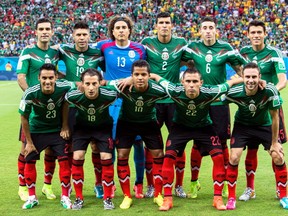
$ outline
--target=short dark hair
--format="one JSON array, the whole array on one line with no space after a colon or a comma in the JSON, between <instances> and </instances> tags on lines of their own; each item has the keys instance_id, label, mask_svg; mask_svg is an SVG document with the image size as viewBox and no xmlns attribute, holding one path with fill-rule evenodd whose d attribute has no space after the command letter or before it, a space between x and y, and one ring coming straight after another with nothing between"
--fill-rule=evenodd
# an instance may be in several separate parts
<instances>
[{"instance_id":1,"label":"short dark hair","mask_svg":"<svg viewBox=\"0 0 288 216\"><path fill-rule=\"evenodd\" d=\"M90 30L89 27L89 25L85 22L82 21L78 22L74 25L73 30L80 29L86 29Z\"/></svg>"},{"instance_id":2,"label":"short dark hair","mask_svg":"<svg viewBox=\"0 0 288 216\"><path fill-rule=\"evenodd\" d=\"M165 18L169 17L172 22L171 14L168 12L161 12L157 14L156 19L156 25L158 23L158 19L161 18Z\"/></svg>"},{"instance_id":3,"label":"short dark hair","mask_svg":"<svg viewBox=\"0 0 288 216\"><path fill-rule=\"evenodd\" d=\"M41 74L42 70L50 70L54 71L54 74L57 75L57 70L56 66L50 63L46 63L42 65L39 70L39 77Z\"/></svg>"},{"instance_id":4,"label":"short dark hair","mask_svg":"<svg viewBox=\"0 0 288 216\"><path fill-rule=\"evenodd\" d=\"M80 78L83 83L84 79L85 74L86 75L93 76L97 76L98 78L98 80L99 82L103 80L103 76L102 76L101 72L96 69L92 68L87 68L89 69L84 70L81 74Z\"/></svg>"},{"instance_id":5,"label":"short dark hair","mask_svg":"<svg viewBox=\"0 0 288 216\"><path fill-rule=\"evenodd\" d=\"M245 69L257 69L260 74L260 70L257 64L258 63L252 62L250 62L246 64L243 68L243 72L242 73L244 74Z\"/></svg>"},{"instance_id":6,"label":"short dark hair","mask_svg":"<svg viewBox=\"0 0 288 216\"><path fill-rule=\"evenodd\" d=\"M113 30L116 22L120 21L124 21L127 25L130 30L130 33L128 38L130 39L130 37L133 32L133 21L127 16L123 16L118 15L114 16L109 22L108 27L108 34L110 38L111 38L114 42L115 38L113 34Z\"/></svg>"},{"instance_id":7,"label":"short dark hair","mask_svg":"<svg viewBox=\"0 0 288 216\"><path fill-rule=\"evenodd\" d=\"M202 76L200 72L195 68L197 67L192 66L194 67L189 67L183 72L182 79L184 79L186 74L199 74L200 80L202 80Z\"/></svg>"},{"instance_id":8,"label":"short dark hair","mask_svg":"<svg viewBox=\"0 0 288 216\"><path fill-rule=\"evenodd\" d=\"M216 22L214 18L209 16L204 16L206 17L202 18L200 24L202 24L204 22L211 22L215 23L216 26Z\"/></svg>"},{"instance_id":9,"label":"short dark hair","mask_svg":"<svg viewBox=\"0 0 288 216\"><path fill-rule=\"evenodd\" d=\"M39 24L42 23L50 23L51 27L51 29L53 29L53 25L51 21L49 19L45 18L41 18L39 19L38 19L36 23L36 27L35 27L37 31L37 29Z\"/></svg>"},{"instance_id":10,"label":"short dark hair","mask_svg":"<svg viewBox=\"0 0 288 216\"><path fill-rule=\"evenodd\" d=\"M251 21L248 25L248 34L250 30L251 25L252 26L257 26L255 27L260 26L263 28L264 33L266 33L266 28L265 23L259 20L255 20Z\"/></svg>"},{"instance_id":11,"label":"short dark hair","mask_svg":"<svg viewBox=\"0 0 288 216\"><path fill-rule=\"evenodd\" d=\"M132 65L132 69L131 73L133 74L135 66L136 67L141 67L141 68L145 67L147 68L147 72L150 74L151 73L151 69L149 63L145 60L139 59L141 60L136 60Z\"/></svg>"}]
</instances>

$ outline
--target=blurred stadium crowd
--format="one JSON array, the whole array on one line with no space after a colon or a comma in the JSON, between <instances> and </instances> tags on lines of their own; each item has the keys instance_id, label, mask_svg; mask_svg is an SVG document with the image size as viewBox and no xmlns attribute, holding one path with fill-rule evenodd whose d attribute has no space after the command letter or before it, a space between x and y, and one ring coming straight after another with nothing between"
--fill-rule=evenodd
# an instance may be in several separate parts
<instances>
[{"instance_id":1,"label":"blurred stadium crowd","mask_svg":"<svg viewBox=\"0 0 288 216\"><path fill-rule=\"evenodd\" d=\"M283 51L283 55L287 57L288 43L288 0L265 0L261 1L251 0L204 0L200 1L174 0L167 1L159 0L154 1L150 0L108 0L104 1L100 0L95 1L83 0L11 0L0 0L1 5L0 12L0 56L17 56L25 46L35 42L34 27L36 20L42 17L50 18L54 22L55 32L53 43L70 43L72 39L72 28L75 22L82 20L87 21L91 29L91 42L99 41L106 38L107 32L107 25L110 17L116 14L124 14L132 17L135 23L132 40L136 41L140 41L146 36L155 34L154 25L156 14L161 11L168 11L172 14L174 25L173 34L184 37L189 41L199 38L198 32L199 20L204 16L209 15L216 18L218 25L218 37L222 40L227 41L234 47L238 49L248 43L246 36L248 23L255 18L264 21L267 27L267 42Z\"/></svg>"}]
</instances>

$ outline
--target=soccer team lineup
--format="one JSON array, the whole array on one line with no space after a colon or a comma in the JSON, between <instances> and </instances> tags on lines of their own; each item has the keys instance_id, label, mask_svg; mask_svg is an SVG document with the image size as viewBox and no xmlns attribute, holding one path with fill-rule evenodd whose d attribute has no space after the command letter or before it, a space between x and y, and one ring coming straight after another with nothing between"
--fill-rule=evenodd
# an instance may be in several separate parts
<instances>
[{"instance_id":1,"label":"soccer team lineup","mask_svg":"<svg viewBox=\"0 0 288 216\"><path fill-rule=\"evenodd\" d=\"M19 186L18 195L23 202L22 209L41 208L36 191L36 175L43 172L36 169L36 162L44 164L44 184L41 192L50 200L57 199L51 186L61 188L60 208L85 211L84 174L84 164L86 151L91 148L95 179L94 191L96 198L100 199L104 210L137 208L134 200L149 198L159 211L168 211L172 209L175 196L184 200L197 199L201 187L209 187L200 184L199 173L203 156L209 156L212 160L211 200L202 201L211 204L217 211L236 210L239 202L256 198L255 177L257 170L257 152L266 150L270 156L274 175L276 195L279 208L288 209L287 186L287 170L282 146L287 140L282 105L283 101L279 92L286 87L286 67L280 50L265 43L266 31L265 23L256 19L250 21L247 25L247 34L250 44L238 50L233 48L230 44L217 38L217 24L213 17L203 16L199 25L200 38L188 43L184 38L172 35L173 24L170 12L158 12L154 26L157 33L153 36L146 36L140 43L129 40L134 31L131 17L124 15L113 15L107 24L108 32L107 39L92 44L89 25L85 21L75 22L72 35L74 43L50 45L54 30L53 22L45 17L35 20L35 44L28 46L22 50L17 67L17 82L23 93L19 108L21 120L20 136L21 148L18 158L18 176ZM245 170L239 170L246 173L246 187L241 194L236 193L239 162L244 150L248 153L241 158L245 161ZM188 192L183 187L184 169L191 169L191 179ZM123 199L120 205L114 205L113 199L115 195L116 181L120 181L116 191L121 191ZM58 163L60 182L52 181L56 163ZM227 79L226 63L233 68L236 74ZM229 103L237 106L236 115L230 116ZM167 140L162 140L161 127L166 127L168 132ZM65 64L66 72L59 71L57 66L60 59ZM191 152L185 152L186 144L193 140ZM130 182L132 173L136 174L134 183ZM135 158L132 166L129 156ZM39 161L41 151L44 157ZM234 119L232 128L230 118Z\"/></svg>"}]
</instances>

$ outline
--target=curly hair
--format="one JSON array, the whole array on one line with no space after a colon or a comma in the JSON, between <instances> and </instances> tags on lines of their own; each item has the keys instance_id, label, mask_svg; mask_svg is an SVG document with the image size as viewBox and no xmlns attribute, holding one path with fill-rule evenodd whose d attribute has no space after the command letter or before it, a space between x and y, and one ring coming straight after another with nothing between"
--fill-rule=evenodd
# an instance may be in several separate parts
<instances>
[{"instance_id":1,"label":"curly hair","mask_svg":"<svg viewBox=\"0 0 288 216\"><path fill-rule=\"evenodd\" d=\"M111 38L114 42L115 38L113 34L113 32L115 25L115 23L119 21L124 21L127 25L130 31L129 37L128 37L130 40L130 37L133 32L133 21L127 16L123 16L117 15L113 17L110 21L108 25L108 34L110 38Z\"/></svg>"}]
</instances>

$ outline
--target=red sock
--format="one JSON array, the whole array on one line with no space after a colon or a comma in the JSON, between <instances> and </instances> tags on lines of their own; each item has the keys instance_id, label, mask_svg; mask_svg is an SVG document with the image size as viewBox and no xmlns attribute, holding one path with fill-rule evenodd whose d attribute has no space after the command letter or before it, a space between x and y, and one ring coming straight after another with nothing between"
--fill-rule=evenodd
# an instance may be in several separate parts
<instances>
[{"instance_id":1,"label":"red sock","mask_svg":"<svg viewBox=\"0 0 288 216\"><path fill-rule=\"evenodd\" d=\"M258 163L257 154L258 149L250 149L248 148L246 157L245 162L246 175L247 187L249 187L254 190L255 186L254 185L255 175Z\"/></svg>"},{"instance_id":2,"label":"red sock","mask_svg":"<svg viewBox=\"0 0 288 216\"><path fill-rule=\"evenodd\" d=\"M172 190L174 178L174 168L176 160L177 153L176 152L172 150L168 150L165 155L162 170L163 185L164 191L164 196L172 196Z\"/></svg>"},{"instance_id":3,"label":"red sock","mask_svg":"<svg viewBox=\"0 0 288 216\"><path fill-rule=\"evenodd\" d=\"M55 169L56 164L55 160L57 159L53 156L52 156L45 154L44 159L44 183L47 184L51 184L51 183Z\"/></svg>"},{"instance_id":4,"label":"red sock","mask_svg":"<svg viewBox=\"0 0 288 216\"><path fill-rule=\"evenodd\" d=\"M102 178L104 193L103 199L105 200L107 198L111 198L113 182L114 174L114 170L113 163L112 159L109 159L105 160L101 160L102 170Z\"/></svg>"},{"instance_id":5,"label":"red sock","mask_svg":"<svg viewBox=\"0 0 288 216\"><path fill-rule=\"evenodd\" d=\"M176 162L175 166L176 172L176 181L175 186L181 186L183 185L183 181L185 168L186 155L184 151L183 154L181 157L176 157Z\"/></svg>"},{"instance_id":6,"label":"red sock","mask_svg":"<svg viewBox=\"0 0 288 216\"><path fill-rule=\"evenodd\" d=\"M83 165L85 160L74 160L73 158L72 165L72 179L76 195L76 198L79 198L83 200L83 190L84 178L84 174Z\"/></svg>"},{"instance_id":7,"label":"red sock","mask_svg":"<svg viewBox=\"0 0 288 216\"><path fill-rule=\"evenodd\" d=\"M145 154L145 167L146 173L147 185L150 186L150 185L154 185L153 172L152 174L153 161L153 157L150 151L146 148L144 148Z\"/></svg>"},{"instance_id":8,"label":"red sock","mask_svg":"<svg viewBox=\"0 0 288 216\"><path fill-rule=\"evenodd\" d=\"M59 171L59 177L61 185L62 193L62 195L66 196L70 196L69 195L70 184L71 170L69 166L68 158L67 156L65 157L58 157Z\"/></svg>"},{"instance_id":9,"label":"red sock","mask_svg":"<svg viewBox=\"0 0 288 216\"><path fill-rule=\"evenodd\" d=\"M233 198L236 199L236 187L238 175L238 165L231 165L229 162L228 165L226 173L226 179L228 182L228 188L229 198Z\"/></svg>"},{"instance_id":10,"label":"red sock","mask_svg":"<svg viewBox=\"0 0 288 216\"><path fill-rule=\"evenodd\" d=\"M202 157L198 149L196 144L194 144L192 149L191 152L190 159L191 157L190 161L191 171L191 181L195 181L198 180L200 167L201 167Z\"/></svg>"},{"instance_id":11,"label":"red sock","mask_svg":"<svg viewBox=\"0 0 288 216\"><path fill-rule=\"evenodd\" d=\"M26 186L25 178L24 176L24 172L26 161L23 154L20 153L18 157L18 175L19 185L22 186Z\"/></svg>"},{"instance_id":12,"label":"red sock","mask_svg":"<svg viewBox=\"0 0 288 216\"><path fill-rule=\"evenodd\" d=\"M130 187L130 168L128 162L128 158L124 158L120 159L118 157L117 167L117 171L119 180L124 196L129 196L127 197L131 198Z\"/></svg>"},{"instance_id":13,"label":"red sock","mask_svg":"<svg viewBox=\"0 0 288 216\"><path fill-rule=\"evenodd\" d=\"M92 151L92 161L94 168L94 172L96 180L95 185L102 185L102 168L101 164L100 153L93 153Z\"/></svg>"},{"instance_id":14,"label":"red sock","mask_svg":"<svg viewBox=\"0 0 288 216\"><path fill-rule=\"evenodd\" d=\"M213 161L213 169L212 173L214 185L214 196L222 196L222 191L224 183L225 177L225 172L223 154L221 153L217 153L212 155L211 156L211 157Z\"/></svg>"},{"instance_id":15,"label":"red sock","mask_svg":"<svg viewBox=\"0 0 288 216\"><path fill-rule=\"evenodd\" d=\"M154 197L156 197L160 194L162 194L163 181L162 178L162 172L163 160L164 158L162 157L160 158L154 158L153 161L153 173L155 185Z\"/></svg>"},{"instance_id":16,"label":"red sock","mask_svg":"<svg viewBox=\"0 0 288 216\"><path fill-rule=\"evenodd\" d=\"M32 160L27 162L26 161L24 172L25 179L27 188L28 188L29 196L36 195L35 190L36 180L37 176L36 167L36 160Z\"/></svg>"},{"instance_id":17,"label":"red sock","mask_svg":"<svg viewBox=\"0 0 288 216\"><path fill-rule=\"evenodd\" d=\"M274 166L275 170L275 174L276 184L280 193L279 196L280 199L287 196L287 170L285 162L284 164L279 166L275 164Z\"/></svg>"}]
</instances>

